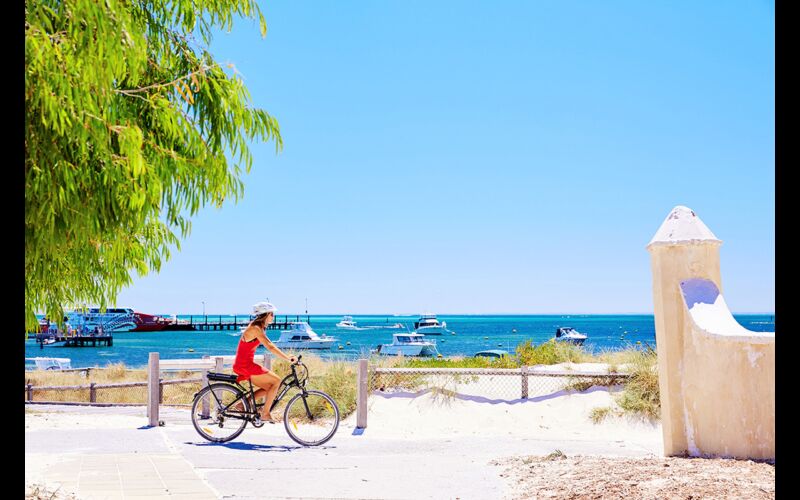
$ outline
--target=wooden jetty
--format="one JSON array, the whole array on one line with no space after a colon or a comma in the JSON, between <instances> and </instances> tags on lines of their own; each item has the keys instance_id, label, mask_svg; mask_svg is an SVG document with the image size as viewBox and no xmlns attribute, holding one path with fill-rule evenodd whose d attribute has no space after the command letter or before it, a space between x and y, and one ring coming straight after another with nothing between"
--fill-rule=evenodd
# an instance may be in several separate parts
<instances>
[{"instance_id":1,"label":"wooden jetty","mask_svg":"<svg viewBox=\"0 0 800 500\"><path fill-rule=\"evenodd\" d=\"M203 322L195 322L193 317L190 318L188 323L178 324L171 325L170 330L193 330L204 331L227 330L238 330L248 325L254 318L245 316L241 318L234 316L233 320L223 321L222 315L217 317L215 322L212 316L210 321L208 316L204 316ZM282 322L276 317L275 321L267 326L267 330L287 330L293 322L301 321L301 316L296 315L294 320L291 320L289 315L285 315ZM310 317L306 316L306 322L310 323Z\"/></svg>"},{"instance_id":2,"label":"wooden jetty","mask_svg":"<svg viewBox=\"0 0 800 500\"><path fill-rule=\"evenodd\" d=\"M113 336L109 335L97 336L78 335L66 339L65 347L79 347L90 346L95 347L99 345L104 345L109 347L113 346Z\"/></svg>"},{"instance_id":3,"label":"wooden jetty","mask_svg":"<svg viewBox=\"0 0 800 500\"><path fill-rule=\"evenodd\" d=\"M113 347L113 337L111 334L93 335L68 334L60 333L55 335L51 334L36 334L36 340L41 349L45 347L44 343L45 339L54 338L57 343L64 342L63 347L84 347L91 346L91 347L104 346Z\"/></svg>"}]
</instances>

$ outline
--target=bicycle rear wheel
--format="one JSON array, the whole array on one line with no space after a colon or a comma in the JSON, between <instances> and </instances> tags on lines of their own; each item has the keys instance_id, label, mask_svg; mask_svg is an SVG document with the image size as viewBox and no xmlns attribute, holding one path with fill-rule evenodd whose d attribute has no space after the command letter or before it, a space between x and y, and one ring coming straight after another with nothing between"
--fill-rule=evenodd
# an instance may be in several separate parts
<instances>
[{"instance_id":1,"label":"bicycle rear wheel","mask_svg":"<svg viewBox=\"0 0 800 500\"><path fill-rule=\"evenodd\" d=\"M284 425L290 437L299 444L306 446L315 446L323 444L332 438L338 428L339 420L339 412L338 407L333 399L323 392L311 390L304 393L297 393L288 403L284 412Z\"/></svg>"},{"instance_id":2,"label":"bicycle rear wheel","mask_svg":"<svg viewBox=\"0 0 800 500\"><path fill-rule=\"evenodd\" d=\"M233 386L226 384L213 384L204 388L196 395L192 407L191 419L196 431L204 438L213 442L228 442L242 433L247 423L247 416L251 411L250 401L245 394Z\"/></svg>"}]
</instances>

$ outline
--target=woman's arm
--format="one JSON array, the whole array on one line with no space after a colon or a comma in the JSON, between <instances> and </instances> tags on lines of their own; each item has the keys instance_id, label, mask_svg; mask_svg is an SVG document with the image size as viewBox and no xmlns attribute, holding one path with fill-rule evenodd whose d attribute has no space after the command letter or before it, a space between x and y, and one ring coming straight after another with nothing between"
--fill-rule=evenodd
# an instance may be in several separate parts
<instances>
[{"instance_id":1,"label":"woman's arm","mask_svg":"<svg viewBox=\"0 0 800 500\"><path fill-rule=\"evenodd\" d=\"M263 346L267 349L285 360L293 363L297 359L293 356L289 356L282 352L279 348L275 346L267 336L260 329L256 329L256 337Z\"/></svg>"}]
</instances>

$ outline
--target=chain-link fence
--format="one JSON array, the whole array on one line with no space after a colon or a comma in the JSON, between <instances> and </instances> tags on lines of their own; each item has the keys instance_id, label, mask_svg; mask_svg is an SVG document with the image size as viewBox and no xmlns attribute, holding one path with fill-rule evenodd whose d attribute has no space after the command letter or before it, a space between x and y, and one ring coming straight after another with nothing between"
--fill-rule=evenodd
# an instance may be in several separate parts
<instances>
[{"instance_id":1,"label":"chain-link fence","mask_svg":"<svg viewBox=\"0 0 800 500\"><path fill-rule=\"evenodd\" d=\"M412 395L419 395L428 392L447 394L473 400L510 401L548 396L563 391L584 391L593 386L612 386L624 383L628 374L595 372L581 372L566 370L557 371L531 367L523 367L519 369L467 369L449 368L445 369L409 368L374 368L369 370L368 388L370 393L387 395L401 393Z\"/></svg>"}]
</instances>

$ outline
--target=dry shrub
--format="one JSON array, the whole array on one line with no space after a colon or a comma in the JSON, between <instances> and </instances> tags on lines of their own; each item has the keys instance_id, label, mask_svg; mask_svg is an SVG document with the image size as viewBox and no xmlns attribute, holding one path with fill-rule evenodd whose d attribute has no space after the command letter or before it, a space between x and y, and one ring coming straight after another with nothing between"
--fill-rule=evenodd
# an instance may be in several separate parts
<instances>
[{"instance_id":1,"label":"dry shrub","mask_svg":"<svg viewBox=\"0 0 800 500\"><path fill-rule=\"evenodd\" d=\"M99 386L107 384L132 383L136 382L143 383L147 382L147 371L143 369L132 369L127 367L122 363L115 363L100 367L94 367L84 371L37 370L26 372L26 384L34 385L33 394L33 401L82 402L90 402L90 391L88 386L93 383ZM110 388L96 387L96 403L106 403L147 404L147 390L146 386L133 387ZM87 386L81 389L37 390L36 387L51 387L53 386ZM195 372L182 372L183 378L195 378L200 376ZM170 374L165 373L161 376L166 379L171 378ZM165 392L173 390L170 386L164 386Z\"/></svg>"},{"instance_id":2,"label":"dry shrub","mask_svg":"<svg viewBox=\"0 0 800 500\"><path fill-rule=\"evenodd\" d=\"M542 364L547 365L557 364L567 362L578 363L592 358L582 347L566 342L558 342L551 339L538 345L534 345L532 341L528 340L518 345L516 351L520 364L529 366Z\"/></svg>"},{"instance_id":3,"label":"dry shrub","mask_svg":"<svg viewBox=\"0 0 800 500\"><path fill-rule=\"evenodd\" d=\"M301 362L308 368L308 380L305 388L319 390L326 393L336 402L340 412L340 416L344 418L355 411L356 405L357 366L355 362L341 361L326 361L314 354L285 352L289 355L303 354ZM283 378L291 373L290 363L281 359L273 359L271 368L279 377ZM295 390L287 394L273 412L282 412Z\"/></svg>"},{"instance_id":4,"label":"dry shrub","mask_svg":"<svg viewBox=\"0 0 800 500\"><path fill-rule=\"evenodd\" d=\"M597 424L616 413L612 407L608 406L606 407L596 407L591 410L590 414L590 418L593 423Z\"/></svg>"},{"instance_id":5,"label":"dry shrub","mask_svg":"<svg viewBox=\"0 0 800 500\"><path fill-rule=\"evenodd\" d=\"M657 365L657 357L655 351L651 350L635 351L631 356L629 364L629 376L621 394L617 399L617 403L625 413L650 419L658 419L660 415L660 398Z\"/></svg>"}]
</instances>

